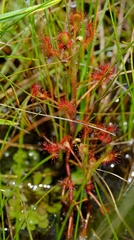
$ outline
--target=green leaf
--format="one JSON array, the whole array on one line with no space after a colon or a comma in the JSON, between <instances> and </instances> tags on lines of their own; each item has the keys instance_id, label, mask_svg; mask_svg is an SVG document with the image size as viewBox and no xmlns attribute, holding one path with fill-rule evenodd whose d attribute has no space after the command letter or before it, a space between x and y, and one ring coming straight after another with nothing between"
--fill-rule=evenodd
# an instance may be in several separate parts
<instances>
[{"instance_id":1,"label":"green leaf","mask_svg":"<svg viewBox=\"0 0 134 240\"><path fill-rule=\"evenodd\" d=\"M8 120L2 119L0 119L0 125L10 125L11 126L18 125L18 123Z\"/></svg>"},{"instance_id":2,"label":"green leaf","mask_svg":"<svg viewBox=\"0 0 134 240\"><path fill-rule=\"evenodd\" d=\"M21 9L14 11L9 12L2 14L0 14L0 23L9 21L23 18L24 17L27 15L29 15L29 14L44 10L50 7L51 7L56 4L60 2L62 0L48 0L50 1L46 1L45 3L32 6L22 9Z\"/></svg>"}]
</instances>

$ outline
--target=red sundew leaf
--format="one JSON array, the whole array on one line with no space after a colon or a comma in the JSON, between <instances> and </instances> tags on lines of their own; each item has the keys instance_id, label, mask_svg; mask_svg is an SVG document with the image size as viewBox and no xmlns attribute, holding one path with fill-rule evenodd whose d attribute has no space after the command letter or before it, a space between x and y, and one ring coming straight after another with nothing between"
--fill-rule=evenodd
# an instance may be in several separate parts
<instances>
[{"instance_id":1,"label":"red sundew leaf","mask_svg":"<svg viewBox=\"0 0 134 240\"><path fill-rule=\"evenodd\" d=\"M98 131L97 132L97 138L104 143L110 143L112 140L112 138L110 134L106 132L104 132L100 130ZM107 130L106 126L103 124L98 124L97 127L99 127L104 130Z\"/></svg>"},{"instance_id":2,"label":"red sundew leaf","mask_svg":"<svg viewBox=\"0 0 134 240\"><path fill-rule=\"evenodd\" d=\"M91 43L93 41L95 34L95 28L94 23L88 23L86 28L86 32L84 40L84 44L85 48L87 48L89 43Z\"/></svg>"},{"instance_id":3,"label":"red sundew leaf","mask_svg":"<svg viewBox=\"0 0 134 240\"><path fill-rule=\"evenodd\" d=\"M70 115L74 115L76 110L76 107L70 102L68 102L64 99L62 99L60 103L58 105L59 110L64 111L66 114L66 112Z\"/></svg>"},{"instance_id":4,"label":"red sundew leaf","mask_svg":"<svg viewBox=\"0 0 134 240\"><path fill-rule=\"evenodd\" d=\"M97 138L104 143L110 143L112 140L112 135L111 137L110 133L114 134L112 133L116 133L112 131L114 130L113 126L115 126L111 124L111 125L106 126L103 124L98 124L97 127L99 127L103 130L109 131L108 132L100 131L102 130L97 131L96 135L97 133Z\"/></svg>"},{"instance_id":5,"label":"red sundew leaf","mask_svg":"<svg viewBox=\"0 0 134 240\"><path fill-rule=\"evenodd\" d=\"M55 56L59 56L59 52L55 50L52 46L50 39L50 37L46 36L47 37L43 37L42 42L42 47L43 53L46 54L44 55L48 57Z\"/></svg>"},{"instance_id":6,"label":"red sundew leaf","mask_svg":"<svg viewBox=\"0 0 134 240\"><path fill-rule=\"evenodd\" d=\"M99 127L109 132L109 133L101 131L101 130L97 132L97 135L98 139L104 143L110 143L112 140L112 135L111 137L110 133L115 134L116 134L117 130L117 126L111 123L112 124L110 124L107 126L106 126L103 124L99 124L98 127Z\"/></svg>"},{"instance_id":7,"label":"red sundew leaf","mask_svg":"<svg viewBox=\"0 0 134 240\"><path fill-rule=\"evenodd\" d=\"M94 71L91 75L91 79L93 79L95 81L101 81L103 79L103 75L104 76L102 71L98 70L99 71Z\"/></svg>"},{"instance_id":8,"label":"red sundew leaf","mask_svg":"<svg viewBox=\"0 0 134 240\"><path fill-rule=\"evenodd\" d=\"M110 164L114 163L118 163L120 159L120 154L116 152L113 150L112 150L108 153L107 153L106 157L102 160L101 165L104 166L110 165Z\"/></svg>"},{"instance_id":9,"label":"red sundew leaf","mask_svg":"<svg viewBox=\"0 0 134 240\"><path fill-rule=\"evenodd\" d=\"M43 150L44 150L51 154L55 154L56 155L52 158L55 159L53 158L58 158L59 154L59 151L62 150L64 151L65 150L68 148L70 148L69 141L70 143L71 137L72 136L65 136L60 142L56 143L51 142L51 143L44 142L43 145Z\"/></svg>"},{"instance_id":10,"label":"red sundew leaf","mask_svg":"<svg viewBox=\"0 0 134 240\"><path fill-rule=\"evenodd\" d=\"M61 181L58 181L61 183L59 184L63 186L67 189L74 189L74 185L73 181L69 178L68 177L66 178Z\"/></svg>"},{"instance_id":11,"label":"red sundew leaf","mask_svg":"<svg viewBox=\"0 0 134 240\"><path fill-rule=\"evenodd\" d=\"M72 27L74 32L77 32L79 30L82 20L82 13L80 13L72 12L70 15L70 23Z\"/></svg>"},{"instance_id":12,"label":"red sundew leaf","mask_svg":"<svg viewBox=\"0 0 134 240\"><path fill-rule=\"evenodd\" d=\"M38 92L42 91L41 90L41 86L38 84L34 84L31 88L31 92L32 96L35 96L36 97Z\"/></svg>"},{"instance_id":13,"label":"red sundew leaf","mask_svg":"<svg viewBox=\"0 0 134 240\"><path fill-rule=\"evenodd\" d=\"M55 154L55 157L54 155L53 159L58 158L60 148L59 150L59 144L55 143L48 143L44 142L43 145L43 150L44 150L51 154Z\"/></svg>"},{"instance_id":14,"label":"red sundew leaf","mask_svg":"<svg viewBox=\"0 0 134 240\"><path fill-rule=\"evenodd\" d=\"M107 78L111 77L114 73L115 72L115 68L110 66L110 64L108 63L106 63L100 66L100 70L104 73L104 76L106 73L106 78Z\"/></svg>"},{"instance_id":15,"label":"red sundew leaf","mask_svg":"<svg viewBox=\"0 0 134 240\"><path fill-rule=\"evenodd\" d=\"M106 128L107 131L112 133L116 134L118 130L116 125L115 125L111 123L112 124L109 124Z\"/></svg>"},{"instance_id":16,"label":"red sundew leaf","mask_svg":"<svg viewBox=\"0 0 134 240\"><path fill-rule=\"evenodd\" d=\"M105 80L109 80L113 75L115 71L115 68L110 66L110 64L106 63L102 65L101 65L98 70L94 71L91 75L91 78L96 81L101 81L102 79Z\"/></svg>"},{"instance_id":17,"label":"red sundew leaf","mask_svg":"<svg viewBox=\"0 0 134 240\"><path fill-rule=\"evenodd\" d=\"M73 44L73 40L71 38L69 33L67 32L63 32L59 34L58 37L58 45L59 49L67 49L65 48L70 49L71 48Z\"/></svg>"},{"instance_id":18,"label":"red sundew leaf","mask_svg":"<svg viewBox=\"0 0 134 240\"><path fill-rule=\"evenodd\" d=\"M104 143L110 143L112 140L111 136L107 133L103 132L101 132L97 134L98 139Z\"/></svg>"},{"instance_id":19,"label":"red sundew leaf","mask_svg":"<svg viewBox=\"0 0 134 240\"><path fill-rule=\"evenodd\" d=\"M34 97L36 97L40 99L44 99L43 100L47 98L48 96L49 95L45 92L44 91L40 85L38 84L34 84L31 89L31 95Z\"/></svg>"}]
</instances>

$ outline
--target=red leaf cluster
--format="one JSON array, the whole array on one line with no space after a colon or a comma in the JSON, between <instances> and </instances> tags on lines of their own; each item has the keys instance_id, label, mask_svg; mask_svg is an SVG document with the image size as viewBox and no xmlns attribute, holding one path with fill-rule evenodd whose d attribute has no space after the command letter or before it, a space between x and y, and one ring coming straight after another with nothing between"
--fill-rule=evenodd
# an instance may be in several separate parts
<instances>
[{"instance_id":1,"label":"red leaf cluster","mask_svg":"<svg viewBox=\"0 0 134 240\"><path fill-rule=\"evenodd\" d=\"M43 53L46 54L44 55L48 57L55 56L59 56L59 52L53 48L53 47L51 43L50 37L48 36L44 37L43 36L42 43L42 47Z\"/></svg>"},{"instance_id":2,"label":"red leaf cluster","mask_svg":"<svg viewBox=\"0 0 134 240\"><path fill-rule=\"evenodd\" d=\"M56 143L50 142L51 143L44 142L43 145L43 150L47 151L49 154L54 154L54 155L53 159L58 158L59 154L60 149L61 150L65 150L70 147L71 136L68 136L68 135L64 137L60 142Z\"/></svg>"},{"instance_id":3,"label":"red leaf cluster","mask_svg":"<svg viewBox=\"0 0 134 240\"><path fill-rule=\"evenodd\" d=\"M112 140L112 135L110 133L116 134L117 130L117 127L115 125L111 124L110 124L106 126L103 124L99 124L96 126L100 128L101 129L97 131L97 135L98 139L104 143L110 143ZM106 132L102 131L104 130L108 132Z\"/></svg>"},{"instance_id":4,"label":"red leaf cluster","mask_svg":"<svg viewBox=\"0 0 134 240\"><path fill-rule=\"evenodd\" d=\"M113 150L111 150L111 151L107 153L106 158L105 156L101 163L101 165L106 166L112 164L110 163L114 163L117 162L115 163L119 162L120 156L120 154L119 154Z\"/></svg>"},{"instance_id":5,"label":"red leaf cluster","mask_svg":"<svg viewBox=\"0 0 134 240\"><path fill-rule=\"evenodd\" d=\"M58 158L60 148L58 143L48 143L44 142L43 145L43 150L47 151L49 154L54 154L54 155L53 159Z\"/></svg>"},{"instance_id":6,"label":"red leaf cluster","mask_svg":"<svg viewBox=\"0 0 134 240\"><path fill-rule=\"evenodd\" d=\"M99 69L95 71L91 74L91 78L95 81L107 80L111 80L110 79L114 73L115 69L115 68L110 66L110 64L106 63L102 65L101 65Z\"/></svg>"},{"instance_id":7,"label":"red leaf cluster","mask_svg":"<svg viewBox=\"0 0 134 240\"><path fill-rule=\"evenodd\" d=\"M36 97L40 99L44 99L43 100L47 98L49 96L47 94L42 88L39 84L34 84L31 88L31 95L34 97Z\"/></svg>"},{"instance_id":8,"label":"red leaf cluster","mask_svg":"<svg viewBox=\"0 0 134 240\"><path fill-rule=\"evenodd\" d=\"M66 49L67 47L67 49L71 48L73 44L73 40L71 38L69 33L67 32L61 32L58 36L58 48L61 49Z\"/></svg>"},{"instance_id":9,"label":"red leaf cluster","mask_svg":"<svg viewBox=\"0 0 134 240\"><path fill-rule=\"evenodd\" d=\"M87 48L89 43L91 43L91 41L93 41L95 34L95 28L93 23L88 23L86 28L86 32L85 36L84 43L85 48Z\"/></svg>"},{"instance_id":10,"label":"red leaf cluster","mask_svg":"<svg viewBox=\"0 0 134 240\"><path fill-rule=\"evenodd\" d=\"M60 103L58 105L59 110L63 111L63 112L67 113L71 116L73 116L75 114L76 108L73 103L65 100L66 99L61 99Z\"/></svg>"},{"instance_id":11,"label":"red leaf cluster","mask_svg":"<svg viewBox=\"0 0 134 240\"><path fill-rule=\"evenodd\" d=\"M82 20L82 13L80 13L72 12L70 15L70 23L74 32L77 32L79 30Z\"/></svg>"}]
</instances>

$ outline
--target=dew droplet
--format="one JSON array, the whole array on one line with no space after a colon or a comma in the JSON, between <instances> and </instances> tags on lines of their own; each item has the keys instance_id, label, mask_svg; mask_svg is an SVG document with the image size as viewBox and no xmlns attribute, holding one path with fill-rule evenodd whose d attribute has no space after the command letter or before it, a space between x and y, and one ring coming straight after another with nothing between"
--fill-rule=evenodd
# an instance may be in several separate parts
<instances>
[{"instance_id":1,"label":"dew droplet","mask_svg":"<svg viewBox=\"0 0 134 240\"><path fill-rule=\"evenodd\" d=\"M128 154L126 154L125 157L126 159L130 159L130 155Z\"/></svg>"},{"instance_id":2,"label":"dew droplet","mask_svg":"<svg viewBox=\"0 0 134 240\"><path fill-rule=\"evenodd\" d=\"M75 3L71 3L70 6L72 8L76 8L76 3L74 2Z\"/></svg>"},{"instance_id":3,"label":"dew droplet","mask_svg":"<svg viewBox=\"0 0 134 240\"><path fill-rule=\"evenodd\" d=\"M134 139L132 137L129 142L129 145L133 145L134 141Z\"/></svg>"},{"instance_id":4,"label":"dew droplet","mask_svg":"<svg viewBox=\"0 0 134 240\"><path fill-rule=\"evenodd\" d=\"M110 166L112 168L116 167L114 166L116 165L112 163Z\"/></svg>"},{"instance_id":5,"label":"dew droplet","mask_svg":"<svg viewBox=\"0 0 134 240\"><path fill-rule=\"evenodd\" d=\"M119 102L119 99L116 99L115 102Z\"/></svg>"},{"instance_id":6,"label":"dew droplet","mask_svg":"<svg viewBox=\"0 0 134 240\"><path fill-rule=\"evenodd\" d=\"M106 54L108 57L112 57L113 54L112 51L108 51Z\"/></svg>"}]
</instances>

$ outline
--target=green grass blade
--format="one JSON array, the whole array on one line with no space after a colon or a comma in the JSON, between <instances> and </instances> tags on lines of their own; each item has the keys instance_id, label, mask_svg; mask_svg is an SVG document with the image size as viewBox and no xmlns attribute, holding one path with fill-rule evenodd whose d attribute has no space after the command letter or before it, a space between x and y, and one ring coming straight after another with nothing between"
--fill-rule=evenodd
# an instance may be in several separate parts
<instances>
[{"instance_id":1,"label":"green grass blade","mask_svg":"<svg viewBox=\"0 0 134 240\"><path fill-rule=\"evenodd\" d=\"M3 22L5 23L12 20L20 19L30 14L34 14L36 12L42 11L60 2L62 0L50 0L46 2L45 3L33 6L31 6L27 8L17 10L1 14L0 17L0 22L3 23Z\"/></svg>"},{"instance_id":2,"label":"green grass blade","mask_svg":"<svg viewBox=\"0 0 134 240\"><path fill-rule=\"evenodd\" d=\"M19 124L10 120L0 119L0 125L6 125L15 126Z\"/></svg>"}]
</instances>

